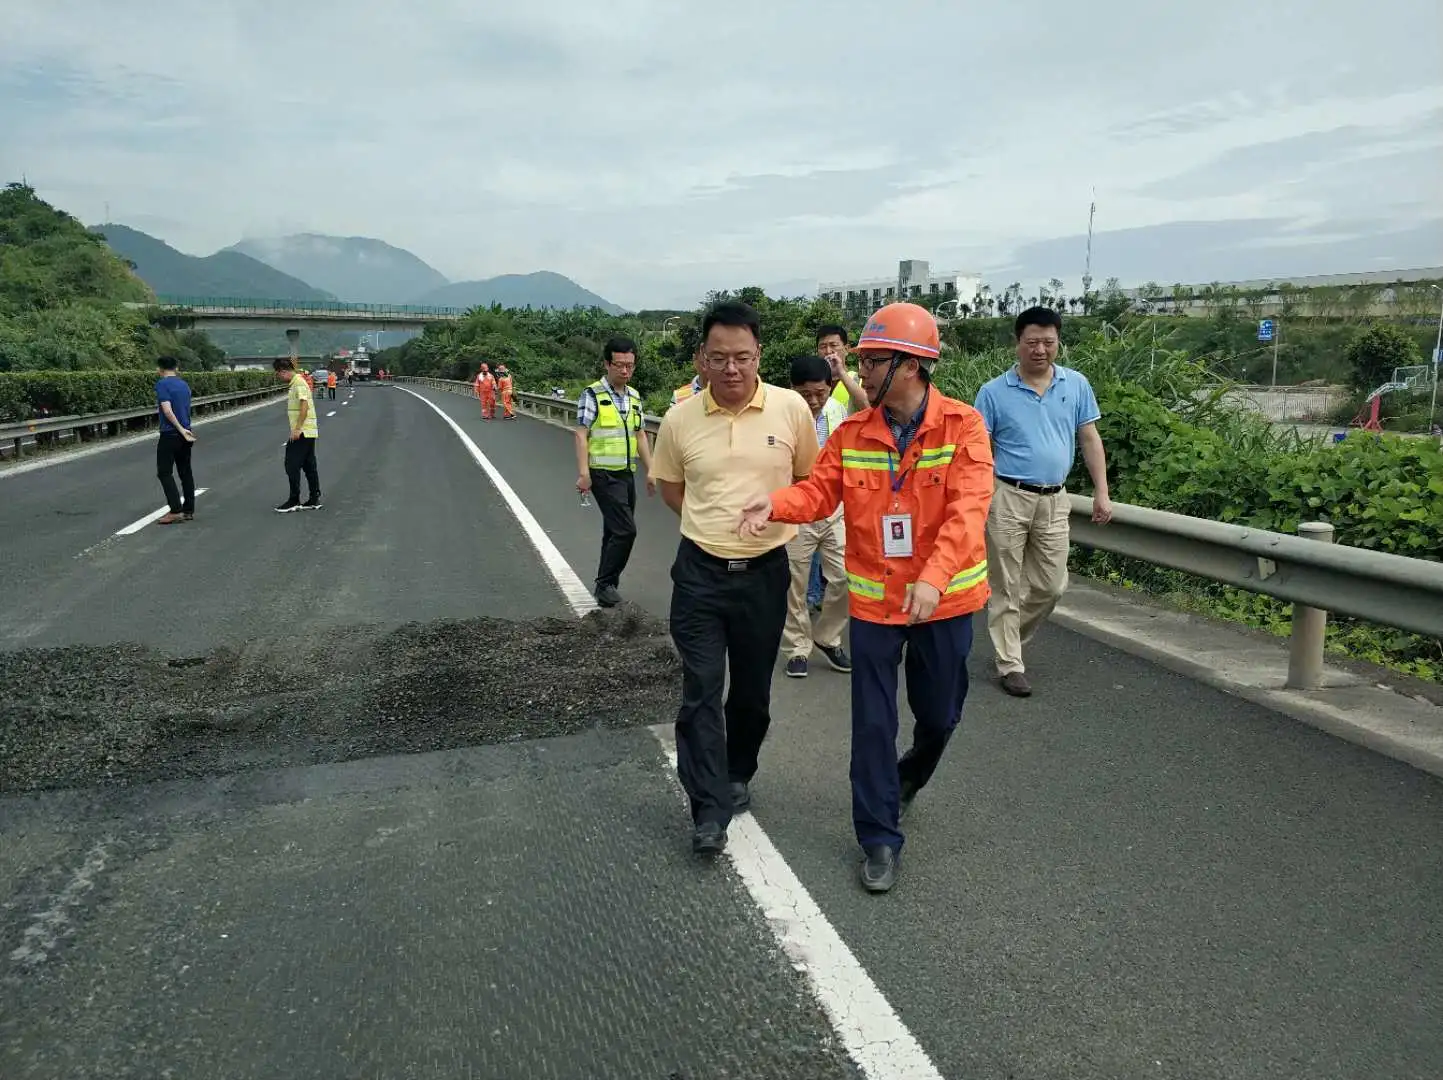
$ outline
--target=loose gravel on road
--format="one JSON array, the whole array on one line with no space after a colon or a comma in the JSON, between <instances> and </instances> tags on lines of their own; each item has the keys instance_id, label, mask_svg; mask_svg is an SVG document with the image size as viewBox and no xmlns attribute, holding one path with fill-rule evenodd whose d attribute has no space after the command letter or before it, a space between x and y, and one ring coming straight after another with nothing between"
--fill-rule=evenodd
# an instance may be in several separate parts
<instances>
[{"instance_id":1,"label":"loose gravel on road","mask_svg":"<svg viewBox=\"0 0 1443 1080\"><path fill-rule=\"evenodd\" d=\"M323 640L261 642L200 657L171 657L141 646L75 647L0 653L0 793L220 775L248 769L334 762L378 755L421 752L663 722L675 714L681 671L663 624L626 604L576 620L552 618L518 621L488 618L326 631Z\"/></svg>"}]
</instances>

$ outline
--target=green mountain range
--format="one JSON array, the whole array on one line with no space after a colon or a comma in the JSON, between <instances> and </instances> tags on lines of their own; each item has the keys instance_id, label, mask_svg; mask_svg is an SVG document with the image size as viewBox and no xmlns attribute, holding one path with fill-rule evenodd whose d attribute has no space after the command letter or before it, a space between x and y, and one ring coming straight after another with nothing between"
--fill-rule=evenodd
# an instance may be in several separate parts
<instances>
[{"instance_id":1,"label":"green mountain range","mask_svg":"<svg viewBox=\"0 0 1443 1080\"><path fill-rule=\"evenodd\" d=\"M157 238L123 225L107 224L91 228L93 232L102 235L113 251L134 265L136 274L159 295L228 297L254 299L335 300L333 295L238 251L226 250L204 257L184 254Z\"/></svg>"},{"instance_id":2,"label":"green mountain range","mask_svg":"<svg viewBox=\"0 0 1443 1080\"><path fill-rule=\"evenodd\" d=\"M346 302L411 304L468 308L498 304L508 308L599 308L612 314L623 314L623 309L562 275L548 271L505 275L483 280L453 282L410 252L373 238L306 234L245 240L206 257L186 255L155 237L123 225L110 224L94 227L117 253L135 265L137 275L159 295L218 296L259 299L339 299Z\"/></svg>"},{"instance_id":3,"label":"green mountain range","mask_svg":"<svg viewBox=\"0 0 1443 1080\"><path fill-rule=\"evenodd\" d=\"M468 308L498 304L506 308L550 308L597 307L613 315L624 314L624 310L562 275L547 271L540 271L524 275L503 275L488 279L448 284L417 297L415 303L426 305Z\"/></svg>"}]
</instances>

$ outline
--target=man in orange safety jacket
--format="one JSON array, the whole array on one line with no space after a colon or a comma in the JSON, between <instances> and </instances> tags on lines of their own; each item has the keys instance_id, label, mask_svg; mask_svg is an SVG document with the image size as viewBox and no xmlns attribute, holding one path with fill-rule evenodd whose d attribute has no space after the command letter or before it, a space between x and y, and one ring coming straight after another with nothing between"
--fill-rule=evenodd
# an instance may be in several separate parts
<instances>
[{"instance_id":1,"label":"man in orange safety jacket","mask_svg":"<svg viewBox=\"0 0 1443 1080\"><path fill-rule=\"evenodd\" d=\"M494 418L495 411L497 386L495 377L490 373L488 364L483 362L480 366L475 382L475 390L480 403L482 419L488 421Z\"/></svg>"},{"instance_id":2,"label":"man in orange safety jacket","mask_svg":"<svg viewBox=\"0 0 1443 1080\"><path fill-rule=\"evenodd\" d=\"M513 420L517 417L513 408L513 384L512 377L504 363L498 365L496 383L503 407L504 419Z\"/></svg>"},{"instance_id":3,"label":"man in orange safety jacket","mask_svg":"<svg viewBox=\"0 0 1443 1080\"><path fill-rule=\"evenodd\" d=\"M860 378L872 406L841 423L828 439L809 477L789 487L755 498L743 510L741 529L756 531L770 521L800 524L820 520L843 504L853 666L851 775L854 828L863 853L860 878L868 891L885 892L894 884L903 842L900 817L933 773L960 718L968 687L967 662L973 637L972 617L988 600L986 525L994 484L991 445L981 416L971 405L946 397L932 385L931 374L941 352L934 316L918 305L896 302L879 309L868 322L857 344ZM898 761L897 671L905 648L906 695L916 720L911 748Z\"/></svg>"}]
</instances>

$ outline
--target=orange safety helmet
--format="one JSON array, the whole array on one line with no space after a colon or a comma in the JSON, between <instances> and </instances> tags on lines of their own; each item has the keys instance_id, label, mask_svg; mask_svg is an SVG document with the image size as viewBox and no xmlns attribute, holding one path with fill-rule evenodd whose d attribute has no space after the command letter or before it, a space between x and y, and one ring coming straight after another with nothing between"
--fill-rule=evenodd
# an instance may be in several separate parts
<instances>
[{"instance_id":1,"label":"orange safety helmet","mask_svg":"<svg viewBox=\"0 0 1443 1080\"><path fill-rule=\"evenodd\" d=\"M940 336L935 317L922 306L904 302L894 302L879 309L868 320L855 347L860 350L869 348L903 353L918 357L929 371L940 356Z\"/></svg>"}]
</instances>

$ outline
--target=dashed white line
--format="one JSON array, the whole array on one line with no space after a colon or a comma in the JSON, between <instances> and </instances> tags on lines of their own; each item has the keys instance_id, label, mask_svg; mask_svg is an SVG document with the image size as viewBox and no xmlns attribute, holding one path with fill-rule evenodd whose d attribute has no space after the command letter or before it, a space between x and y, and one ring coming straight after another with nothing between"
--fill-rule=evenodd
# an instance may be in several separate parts
<instances>
[{"instance_id":1,"label":"dashed white line","mask_svg":"<svg viewBox=\"0 0 1443 1080\"><path fill-rule=\"evenodd\" d=\"M943 1080L941 1074L802 884L753 815L743 814L731 819L726 852L748 892L762 912L784 953L808 980L845 1049L868 1080ZM580 578L496 468L457 422L430 400L402 386L396 386L431 407L450 426L491 479L578 616L596 609L596 602ZM663 746L674 776L677 759L669 725L651 728Z\"/></svg>"},{"instance_id":2,"label":"dashed white line","mask_svg":"<svg viewBox=\"0 0 1443 1080\"><path fill-rule=\"evenodd\" d=\"M60 943L74 929L70 913L94 887L96 878L104 869L108 860L110 839L106 838L95 844L62 890L54 899L50 907L34 915L34 922L23 931L20 943L9 955L11 960L32 968L46 961Z\"/></svg>"},{"instance_id":3,"label":"dashed white line","mask_svg":"<svg viewBox=\"0 0 1443 1080\"><path fill-rule=\"evenodd\" d=\"M115 536L122 536L134 534L155 521L169 512L169 506L164 506L152 512L124 527L116 531ZM196 498L210 489L202 487L195 490Z\"/></svg>"},{"instance_id":4,"label":"dashed white line","mask_svg":"<svg viewBox=\"0 0 1443 1080\"><path fill-rule=\"evenodd\" d=\"M591 593L529 510L502 475L455 420L427 398L405 387L396 386L429 407L448 424L477 463L486 473L519 523L565 598L579 617L598 607Z\"/></svg>"},{"instance_id":5,"label":"dashed white line","mask_svg":"<svg viewBox=\"0 0 1443 1080\"><path fill-rule=\"evenodd\" d=\"M327 418L337 416L337 410L331 410L325 414Z\"/></svg>"}]
</instances>

